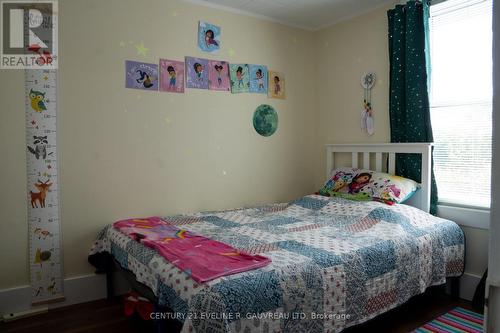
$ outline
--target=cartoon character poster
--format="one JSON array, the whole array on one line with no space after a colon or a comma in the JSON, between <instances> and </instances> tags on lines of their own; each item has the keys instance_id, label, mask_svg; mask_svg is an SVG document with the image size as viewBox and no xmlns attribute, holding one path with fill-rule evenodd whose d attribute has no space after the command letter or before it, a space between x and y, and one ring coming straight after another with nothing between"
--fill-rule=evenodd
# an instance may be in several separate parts
<instances>
[{"instance_id":1,"label":"cartoon character poster","mask_svg":"<svg viewBox=\"0 0 500 333\"><path fill-rule=\"evenodd\" d=\"M220 61L210 60L209 63L209 89L212 90L226 91L230 91L229 68L228 63L224 61Z\"/></svg>"},{"instance_id":2,"label":"cartoon character poster","mask_svg":"<svg viewBox=\"0 0 500 333\"><path fill-rule=\"evenodd\" d=\"M249 72L249 68L247 64L230 64L230 71L231 89L232 93L240 93L249 91L250 81Z\"/></svg>"},{"instance_id":3,"label":"cartoon character poster","mask_svg":"<svg viewBox=\"0 0 500 333\"><path fill-rule=\"evenodd\" d=\"M255 93L260 93L267 94L268 90L268 71L266 66L260 65L249 65L250 80L250 84L249 91Z\"/></svg>"},{"instance_id":4,"label":"cartoon character poster","mask_svg":"<svg viewBox=\"0 0 500 333\"><path fill-rule=\"evenodd\" d=\"M272 98L285 99L286 96L285 91L285 77L283 73L281 73L273 71L269 71L268 78L269 76L269 83L268 96Z\"/></svg>"},{"instance_id":5,"label":"cartoon character poster","mask_svg":"<svg viewBox=\"0 0 500 333\"><path fill-rule=\"evenodd\" d=\"M220 48L220 40L221 28L212 24L206 22L200 21L198 31L198 47L203 51L213 53L217 53Z\"/></svg>"},{"instance_id":6,"label":"cartoon character poster","mask_svg":"<svg viewBox=\"0 0 500 333\"><path fill-rule=\"evenodd\" d=\"M179 93L184 93L184 62L180 61L171 60L165 59L160 59L160 91Z\"/></svg>"},{"instance_id":7,"label":"cartoon character poster","mask_svg":"<svg viewBox=\"0 0 500 333\"><path fill-rule=\"evenodd\" d=\"M185 61L187 77L186 78L186 85L188 88L207 89L209 85L208 74L208 60L199 58L190 57L186 57Z\"/></svg>"},{"instance_id":8,"label":"cartoon character poster","mask_svg":"<svg viewBox=\"0 0 500 333\"><path fill-rule=\"evenodd\" d=\"M158 91L158 65L156 64L145 63L133 61L126 61L126 88L140 89L145 90L149 90Z\"/></svg>"}]
</instances>

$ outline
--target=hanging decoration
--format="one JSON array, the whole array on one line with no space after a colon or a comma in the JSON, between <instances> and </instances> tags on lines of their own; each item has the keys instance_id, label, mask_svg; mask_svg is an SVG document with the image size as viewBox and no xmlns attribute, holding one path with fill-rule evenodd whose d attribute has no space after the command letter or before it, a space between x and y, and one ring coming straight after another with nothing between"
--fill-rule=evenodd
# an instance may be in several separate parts
<instances>
[{"instance_id":1,"label":"hanging decoration","mask_svg":"<svg viewBox=\"0 0 500 333\"><path fill-rule=\"evenodd\" d=\"M369 73L362 74L361 80L361 84L364 90L364 96L363 109L361 115L361 129L366 132L370 136L374 134L374 125L373 112L371 100L371 90L375 83L376 78L375 73Z\"/></svg>"},{"instance_id":2,"label":"hanging decoration","mask_svg":"<svg viewBox=\"0 0 500 333\"><path fill-rule=\"evenodd\" d=\"M30 275L33 305L64 300L61 255L59 192L56 137L56 90L57 70L53 69L40 70L36 69L26 70L25 83L26 96L25 101L27 152L27 163L29 246Z\"/></svg>"}]
</instances>

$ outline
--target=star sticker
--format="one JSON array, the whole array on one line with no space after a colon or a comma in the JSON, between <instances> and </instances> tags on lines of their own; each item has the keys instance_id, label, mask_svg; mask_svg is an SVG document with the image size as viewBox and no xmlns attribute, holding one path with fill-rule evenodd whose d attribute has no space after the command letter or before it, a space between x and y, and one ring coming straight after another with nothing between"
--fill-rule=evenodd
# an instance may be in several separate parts
<instances>
[{"instance_id":1,"label":"star sticker","mask_svg":"<svg viewBox=\"0 0 500 333\"><path fill-rule=\"evenodd\" d=\"M235 55L235 50L233 48L229 48L228 50L228 54L231 58L232 57Z\"/></svg>"},{"instance_id":2,"label":"star sticker","mask_svg":"<svg viewBox=\"0 0 500 333\"><path fill-rule=\"evenodd\" d=\"M52 168L51 165L48 165L47 168L50 169Z\"/></svg>"},{"instance_id":3,"label":"star sticker","mask_svg":"<svg viewBox=\"0 0 500 333\"><path fill-rule=\"evenodd\" d=\"M36 123L35 119L34 121L33 119L31 122L32 125L35 125Z\"/></svg>"},{"instance_id":4,"label":"star sticker","mask_svg":"<svg viewBox=\"0 0 500 333\"><path fill-rule=\"evenodd\" d=\"M166 116L164 120L167 125L170 125L172 122L173 121L169 118L167 117Z\"/></svg>"},{"instance_id":5,"label":"star sticker","mask_svg":"<svg viewBox=\"0 0 500 333\"><path fill-rule=\"evenodd\" d=\"M122 42L121 40L119 44L120 46L121 47L125 47L125 43L122 39Z\"/></svg>"},{"instance_id":6,"label":"star sticker","mask_svg":"<svg viewBox=\"0 0 500 333\"><path fill-rule=\"evenodd\" d=\"M48 76L45 75L43 79L46 81L48 80Z\"/></svg>"},{"instance_id":7,"label":"star sticker","mask_svg":"<svg viewBox=\"0 0 500 333\"><path fill-rule=\"evenodd\" d=\"M147 54L149 50L150 49L145 47L143 42L139 43L141 44L136 44L135 46L137 51L137 55L147 56Z\"/></svg>"}]
</instances>

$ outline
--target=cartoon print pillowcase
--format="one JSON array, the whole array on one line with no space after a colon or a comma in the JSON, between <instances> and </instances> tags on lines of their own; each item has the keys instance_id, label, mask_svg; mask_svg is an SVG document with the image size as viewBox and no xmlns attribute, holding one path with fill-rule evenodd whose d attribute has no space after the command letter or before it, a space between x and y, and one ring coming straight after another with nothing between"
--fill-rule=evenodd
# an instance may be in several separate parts
<instances>
[{"instance_id":1,"label":"cartoon print pillowcase","mask_svg":"<svg viewBox=\"0 0 500 333\"><path fill-rule=\"evenodd\" d=\"M363 201L370 201L371 200L383 202L390 205L397 203L402 203L409 199L417 190L420 186L415 181L405 178L384 173L369 170L345 167L333 170L331 177L319 191L319 195L341 197L352 200Z\"/></svg>"}]
</instances>

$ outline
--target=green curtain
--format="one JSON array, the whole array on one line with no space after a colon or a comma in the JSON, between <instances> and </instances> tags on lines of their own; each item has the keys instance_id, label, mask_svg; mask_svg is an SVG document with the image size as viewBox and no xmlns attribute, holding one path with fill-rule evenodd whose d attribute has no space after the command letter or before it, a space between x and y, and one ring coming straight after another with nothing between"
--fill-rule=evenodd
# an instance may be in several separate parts
<instances>
[{"instance_id":1,"label":"green curtain","mask_svg":"<svg viewBox=\"0 0 500 333\"><path fill-rule=\"evenodd\" d=\"M415 1L410 1L405 5L398 5L393 9L388 11L389 35L390 79L390 101L389 105L391 134L391 142L432 142L433 138L430 118L426 61L427 57L426 52L426 29L428 16L424 14L424 5ZM396 174L418 181L421 179L421 156L413 154L398 154L396 158ZM437 190L433 171L432 173L431 213L436 214Z\"/></svg>"}]
</instances>

